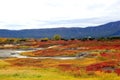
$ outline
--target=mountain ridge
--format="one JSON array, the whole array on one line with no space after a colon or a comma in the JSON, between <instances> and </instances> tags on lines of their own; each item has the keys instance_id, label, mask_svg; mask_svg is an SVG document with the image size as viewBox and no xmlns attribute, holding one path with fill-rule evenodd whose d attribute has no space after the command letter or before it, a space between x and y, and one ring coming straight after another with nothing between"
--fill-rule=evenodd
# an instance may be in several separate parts
<instances>
[{"instance_id":1,"label":"mountain ridge","mask_svg":"<svg viewBox=\"0 0 120 80\"><path fill-rule=\"evenodd\" d=\"M116 36L120 36L120 21L115 21L117 22L112 22L105 24L97 26L88 27L84 28L77 27L67 28L64 27L60 28L50 28L46 29L48 28L44 29L28 29L18 30L14 30L0 29L0 37L13 38L42 38L46 37L50 38L54 36L52 35L58 34L62 36L64 38L82 38L90 36L95 38L100 37L105 37Z\"/></svg>"}]
</instances>

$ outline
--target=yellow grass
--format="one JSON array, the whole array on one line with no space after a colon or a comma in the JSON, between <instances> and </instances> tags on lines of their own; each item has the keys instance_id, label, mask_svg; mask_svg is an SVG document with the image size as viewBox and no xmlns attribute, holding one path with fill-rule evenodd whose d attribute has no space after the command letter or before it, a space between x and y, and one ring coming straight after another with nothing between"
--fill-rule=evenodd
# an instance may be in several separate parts
<instances>
[{"instance_id":1,"label":"yellow grass","mask_svg":"<svg viewBox=\"0 0 120 80\"><path fill-rule=\"evenodd\" d=\"M31 68L33 67L27 68L29 67L23 67L19 68L13 67L15 68L1 69L0 70L0 80L120 80L120 77L113 73L108 73L110 74L106 73L101 73L100 75L96 74L98 75L91 75L93 76L87 75L85 75L85 74L78 77L77 77L70 75L67 74L63 72L62 74L59 70L51 68L49 69L45 68L47 69Z\"/></svg>"},{"instance_id":2,"label":"yellow grass","mask_svg":"<svg viewBox=\"0 0 120 80\"><path fill-rule=\"evenodd\" d=\"M94 58L79 59L73 60L60 60L48 59L42 60L26 59L20 59L20 61L25 61L27 62L26 63L26 64L22 62L21 63L25 64L22 66L16 66L16 65L12 63L12 61L16 61L17 64L19 61L18 59L14 58L13 59L2 60L0 60L0 80L120 80L120 76L116 75L118 74L113 73L109 73L97 72L97 71L91 74L86 73L86 71L82 69L80 69L80 75L77 76L72 74L76 71L70 72L72 73L61 71L57 65L62 64L72 64L74 66L78 66L82 67L95 63L99 62L100 61ZM42 67L37 65L36 67L36 65L32 66L34 64L39 64L44 66ZM27 63L28 63L27 60L28 61L30 62L27 66ZM34 61L31 61L28 60L33 60ZM11 61L9 62L8 60L9 60Z\"/></svg>"}]
</instances>

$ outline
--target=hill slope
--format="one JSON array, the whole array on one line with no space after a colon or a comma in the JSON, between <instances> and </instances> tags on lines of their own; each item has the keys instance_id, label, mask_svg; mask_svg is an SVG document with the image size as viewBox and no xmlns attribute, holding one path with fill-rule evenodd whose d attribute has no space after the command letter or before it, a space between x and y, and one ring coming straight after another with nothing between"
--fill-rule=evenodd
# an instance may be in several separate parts
<instances>
[{"instance_id":1,"label":"hill slope","mask_svg":"<svg viewBox=\"0 0 120 80\"><path fill-rule=\"evenodd\" d=\"M51 38L54 34L59 34L64 38L81 38L90 36L93 37L101 37L116 36L120 36L120 21L116 21L118 22L113 22L98 26L83 28L59 28L43 29L30 29L26 30L28 29L24 30L7 30L1 29L0 32L0 37L8 37L23 38L38 38L47 37Z\"/></svg>"}]
</instances>

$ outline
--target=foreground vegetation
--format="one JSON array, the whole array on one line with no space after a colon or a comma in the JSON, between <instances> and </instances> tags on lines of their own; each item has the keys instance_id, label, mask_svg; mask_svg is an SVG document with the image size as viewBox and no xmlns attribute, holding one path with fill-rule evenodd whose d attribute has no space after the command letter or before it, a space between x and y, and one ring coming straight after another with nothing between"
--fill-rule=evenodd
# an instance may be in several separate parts
<instances>
[{"instance_id":1,"label":"foreground vegetation","mask_svg":"<svg viewBox=\"0 0 120 80\"><path fill-rule=\"evenodd\" d=\"M84 59L66 60L61 60L45 59L44 60L38 59L25 59L9 58L11 59L1 60L0 61L0 80L31 80L62 80L93 80L119 80L120 78L115 72L109 73L104 72L100 71L90 71L90 72L85 70L87 65L98 63L96 62L101 62L100 60L91 58Z\"/></svg>"},{"instance_id":2,"label":"foreground vegetation","mask_svg":"<svg viewBox=\"0 0 120 80\"><path fill-rule=\"evenodd\" d=\"M51 40L45 41L47 40L39 41L33 40L22 42L18 45L18 44L13 47L14 46L10 47L9 45L9 49L19 49L37 48L43 48L42 50L38 50L30 52L27 52L21 53L22 55L35 57L48 56L56 57L57 56L70 56L68 57L74 56L77 58L75 59L68 60L50 59L42 59L22 58L14 58L0 59L0 80L120 80L120 41L119 39L111 40L86 40L87 41L81 40L69 40L67 41L63 40L59 40L57 36L57 40ZM7 47L4 47L4 49L8 49L8 45ZM1 46L1 49L3 49L3 46ZM4 43L0 44L3 45L3 44Z\"/></svg>"}]
</instances>

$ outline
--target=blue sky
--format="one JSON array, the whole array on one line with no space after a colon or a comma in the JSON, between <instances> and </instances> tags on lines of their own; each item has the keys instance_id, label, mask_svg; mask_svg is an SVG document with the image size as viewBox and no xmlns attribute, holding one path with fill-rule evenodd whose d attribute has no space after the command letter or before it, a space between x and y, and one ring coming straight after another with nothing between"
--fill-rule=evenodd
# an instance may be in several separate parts
<instances>
[{"instance_id":1,"label":"blue sky","mask_svg":"<svg viewBox=\"0 0 120 80\"><path fill-rule=\"evenodd\" d=\"M83 27L94 26L104 24L106 23L120 20L120 0L0 0L0 29L12 29L16 30L23 29L31 29L44 28L48 28L65 27Z\"/></svg>"}]
</instances>

